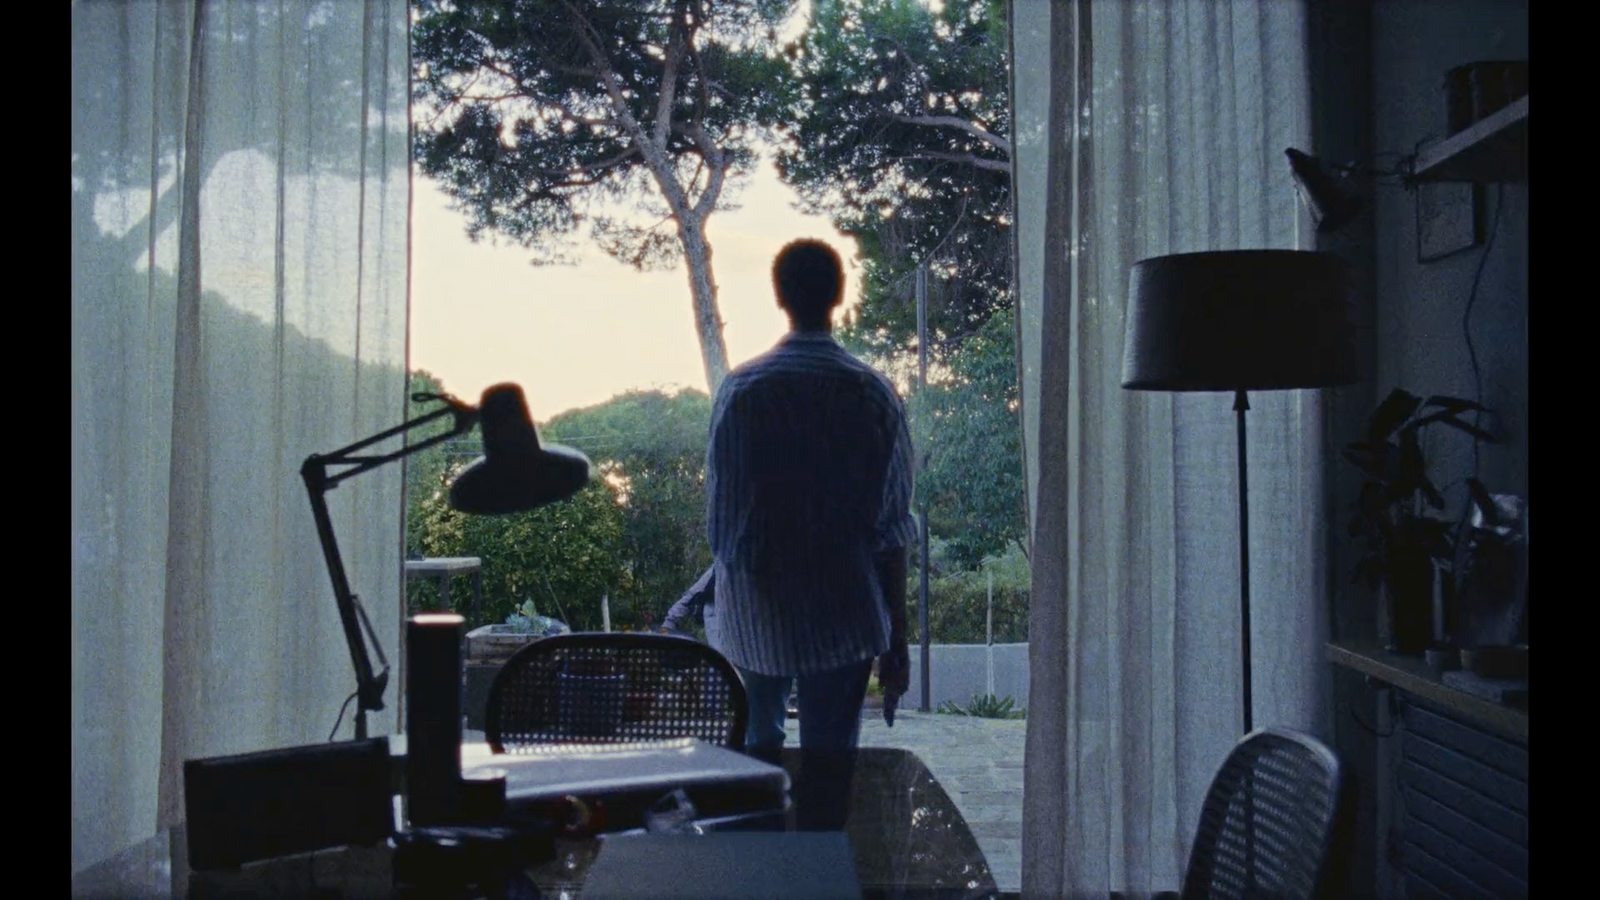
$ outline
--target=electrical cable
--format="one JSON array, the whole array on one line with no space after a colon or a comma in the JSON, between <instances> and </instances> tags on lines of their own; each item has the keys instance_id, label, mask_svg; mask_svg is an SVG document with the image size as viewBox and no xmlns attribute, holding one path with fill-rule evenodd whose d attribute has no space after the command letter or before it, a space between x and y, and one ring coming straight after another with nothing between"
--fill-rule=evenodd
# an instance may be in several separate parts
<instances>
[{"instance_id":1,"label":"electrical cable","mask_svg":"<svg viewBox=\"0 0 1600 900\"><path fill-rule=\"evenodd\" d=\"M328 741L333 742L336 734L347 710L351 702L357 698L359 691L353 693L349 696L341 707L338 717L329 736Z\"/></svg>"},{"instance_id":2,"label":"electrical cable","mask_svg":"<svg viewBox=\"0 0 1600 900\"><path fill-rule=\"evenodd\" d=\"M1503 205L1503 187L1497 184L1495 211L1486 244L1478 262L1462 320L1462 328L1472 370L1474 387L1474 401L1481 407L1483 400L1482 378L1471 330L1471 316L1477 297L1482 275L1488 258L1493 248ZM1473 436L1473 477L1478 479L1481 439L1476 432ZM1481 410L1474 410L1474 428L1481 429Z\"/></svg>"}]
</instances>

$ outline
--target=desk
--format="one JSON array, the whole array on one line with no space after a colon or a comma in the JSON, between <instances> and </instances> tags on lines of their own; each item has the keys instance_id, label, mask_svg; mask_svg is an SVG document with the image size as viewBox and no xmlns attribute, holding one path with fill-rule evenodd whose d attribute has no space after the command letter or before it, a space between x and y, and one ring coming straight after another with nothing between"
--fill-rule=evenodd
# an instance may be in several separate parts
<instances>
[{"instance_id":1,"label":"desk","mask_svg":"<svg viewBox=\"0 0 1600 900\"><path fill-rule=\"evenodd\" d=\"M405 574L408 582L420 578L436 578L439 583L440 607L446 610L452 609L449 600L450 580L452 576L471 573L474 578L474 595L469 621L474 626L481 624L482 583L481 560L476 557L452 557L448 558L431 558L405 561Z\"/></svg>"},{"instance_id":2,"label":"desk","mask_svg":"<svg viewBox=\"0 0 1600 900\"><path fill-rule=\"evenodd\" d=\"M1368 642L1328 643L1326 651L1328 661L1354 670L1435 704L1451 712L1471 719L1515 741L1527 744L1529 711L1500 704L1457 690L1444 684L1439 674L1433 670L1420 658L1400 656Z\"/></svg>"},{"instance_id":3,"label":"desk","mask_svg":"<svg viewBox=\"0 0 1600 900\"><path fill-rule=\"evenodd\" d=\"M788 830L806 826L803 819L824 820L840 814L856 855L857 874L867 898L974 900L994 896L998 890L979 846L958 809L923 762L908 750L863 747L856 756L846 804L836 806L825 785L833 780L827 766L806 768L812 761L796 749L785 749L780 761L794 781L792 812L763 827ZM332 888L344 897L384 897L393 895L389 848L342 848L246 866L238 873L189 874L184 850L186 837L179 825L81 873L72 880L74 897L158 897L209 896L302 897ZM562 842L555 859L527 871L546 897L579 900L583 879L603 840ZM483 748L467 744L462 755L476 758Z\"/></svg>"},{"instance_id":4,"label":"desk","mask_svg":"<svg viewBox=\"0 0 1600 900\"><path fill-rule=\"evenodd\" d=\"M1500 704L1451 688L1420 659L1398 656L1370 643L1342 642L1327 645L1328 661L1368 676L1388 702L1377 703L1375 755L1364 760L1350 760L1362 770L1370 766L1375 800L1377 884L1371 888L1382 896L1421 892L1430 895L1528 897L1528 711Z\"/></svg>"}]
</instances>

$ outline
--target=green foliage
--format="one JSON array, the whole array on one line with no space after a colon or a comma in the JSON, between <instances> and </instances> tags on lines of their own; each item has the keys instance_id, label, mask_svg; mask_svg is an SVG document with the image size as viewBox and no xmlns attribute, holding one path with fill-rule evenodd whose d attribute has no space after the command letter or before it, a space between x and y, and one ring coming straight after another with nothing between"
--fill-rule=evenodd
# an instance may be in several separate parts
<instances>
[{"instance_id":1,"label":"green foliage","mask_svg":"<svg viewBox=\"0 0 1600 900\"><path fill-rule=\"evenodd\" d=\"M685 389L673 394L656 391L630 391L594 407L564 413L552 419L544 431L551 440L571 445L588 455L599 473L618 492L624 528L620 559L630 575L612 596L612 621L638 628L661 621L671 604L712 562L705 537L704 473L711 400L702 392Z\"/></svg>"},{"instance_id":2,"label":"green foliage","mask_svg":"<svg viewBox=\"0 0 1600 900\"><path fill-rule=\"evenodd\" d=\"M789 14L787 0L733 0L703 4L706 16L694 15L702 5L664 0L416 0L413 30L413 94L419 108L415 155L423 171L440 182L469 217L469 234L494 231L545 254L583 225L615 257L645 268L669 254L653 236L677 237L664 224L639 230L602 214L606 204L639 198L657 178L686 189L706 188L712 168L748 170L761 132L754 124L781 67L764 38Z\"/></svg>"},{"instance_id":3,"label":"green foliage","mask_svg":"<svg viewBox=\"0 0 1600 900\"><path fill-rule=\"evenodd\" d=\"M484 613L489 620L503 620L526 602L533 599L575 630L598 630L601 626L601 597L623 586L627 573L619 566L624 528L623 514L615 488L598 478L567 501L508 516L472 516L453 511L443 490L424 498L416 507L420 549L429 557L474 556L482 559ZM451 599L456 611L467 611L471 592L452 590Z\"/></svg>"},{"instance_id":4,"label":"green foliage","mask_svg":"<svg viewBox=\"0 0 1600 900\"><path fill-rule=\"evenodd\" d=\"M917 481L919 501L927 502L930 532L946 539L951 562L962 568L975 568L986 557L1026 546L1025 481L1022 465L1020 407L1015 359L1015 332L1011 310L1000 311L951 353L947 376L912 397L912 419L917 445L929 458Z\"/></svg>"},{"instance_id":5,"label":"green foliage","mask_svg":"<svg viewBox=\"0 0 1600 900\"><path fill-rule=\"evenodd\" d=\"M542 440L573 446L590 457L598 477L592 486L571 500L513 517L463 517L448 509L447 480L477 454L461 454L449 441L408 457L407 552L416 556L478 556L484 561L484 621L500 621L509 614L537 618L524 612L530 602L577 630L601 627L600 596L609 596L613 628L635 630L660 621L668 607L710 563L704 524L704 464L710 404L706 394L688 389L677 393L629 392L597 406L562 413L540 428ZM411 609L431 608L438 602L435 583L423 580L408 585ZM412 390L442 392L442 386L425 372L413 373ZM471 592L453 585L450 601L457 610L466 611ZM436 404L418 404L412 417L437 408ZM477 444L476 430L462 442Z\"/></svg>"},{"instance_id":6,"label":"green foliage","mask_svg":"<svg viewBox=\"0 0 1600 900\"><path fill-rule=\"evenodd\" d=\"M993 0L948 0L934 9L920 0L816 0L805 34L786 54L798 89L789 114L788 142L779 153L779 169L809 210L823 213L860 245L864 276L864 299L840 339L902 382L914 373L918 336L913 274L919 262L928 262L929 386L911 398L914 437L929 461L918 477L919 500L927 502L930 532L946 541L953 564L966 569L1026 538L1011 269L1008 43L1003 4Z\"/></svg>"},{"instance_id":7,"label":"green foliage","mask_svg":"<svg viewBox=\"0 0 1600 900\"><path fill-rule=\"evenodd\" d=\"M1009 696L1001 699L992 694L984 695L975 694L969 704L964 708L952 701L944 701L938 708L937 713L983 718L1002 719L1025 718L1025 711L1014 709L1014 699Z\"/></svg>"},{"instance_id":8,"label":"green foliage","mask_svg":"<svg viewBox=\"0 0 1600 900\"><path fill-rule=\"evenodd\" d=\"M789 139L777 157L781 174L800 194L806 209L828 215L839 229L859 241L863 265L864 297L853 326L858 339L884 356L910 351L917 331L912 275L919 260L930 263L928 327L935 359L980 327L993 313L1011 306L1010 161L1007 36L1003 3L993 0L946 0L936 12L921 0L816 0L805 36L786 54L798 90L787 113Z\"/></svg>"},{"instance_id":9,"label":"green foliage","mask_svg":"<svg viewBox=\"0 0 1600 900\"><path fill-rule=\"evenodd\" d=\"M985 644L990 578L993 578L993 638L995 643L1018 643L1028 641L1029 605L1031 578L1027 559L1015 545L1004 554L986 559L978 569L955 569L948 551L949 543L939 540L930 540L932 567L929 589L929 625L935 643ZM908 620L908 641L915 644L921 641L920 619L915 606L919 593L920 575L913 569L908 578L907 595L910 601Z\"/></svg>"}]
</instances>

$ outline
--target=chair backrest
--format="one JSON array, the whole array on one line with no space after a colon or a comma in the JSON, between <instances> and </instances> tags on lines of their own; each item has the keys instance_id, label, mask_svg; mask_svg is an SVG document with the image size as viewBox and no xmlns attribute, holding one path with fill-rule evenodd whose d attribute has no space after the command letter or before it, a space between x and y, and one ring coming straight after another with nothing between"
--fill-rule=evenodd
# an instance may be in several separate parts
<instances>
[{"instance_id":1,"label":"chair backrest","mask_svg":"<svg viewBox=\"0 0 1600 900\"><path fill-rule=\"evenodd\" d=\"M1223 898L1306 898L1315 896L1337 812L1340 789L1340 766L1334 753L1310 736L1284 730L1262 729L1249 734L1233 748L1211 785L1204 802L1183 885L1183 900L1219 900Z\"/></svg>"},{"instance_id":2,"label":"chair backrest","mask_svg":"<svg viewBox=\"0 0 1600 900\"><path fill-rule=\"evenodd\" d=\"M488 697L485 737L494 752L532 752L555 745L639 743L691 737L722 746L742 750L748 713L745 689L734 667L715 649L689 638L662 634L585 632L557 635L532 642L513 655L496 675Z\"/></svg>"}]
</instances>

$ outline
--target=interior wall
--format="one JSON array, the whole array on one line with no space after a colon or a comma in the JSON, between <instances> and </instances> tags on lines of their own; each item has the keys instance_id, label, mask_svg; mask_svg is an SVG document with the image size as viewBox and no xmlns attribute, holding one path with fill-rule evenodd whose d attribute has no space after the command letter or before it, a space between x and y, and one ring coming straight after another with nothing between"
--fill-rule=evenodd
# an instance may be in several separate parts
<instances>
[{"instance_id":1,"label":"interior wall","mask_svg":"<svg viewBox=\"0 0 1600 900\"><path fill-rule=\"evenodd\" d=\"M1336 233L1318 235L1317 249L1344 257L1352 266L1355 343L1363 379L1352 385L1324 392L1324 458L1329 466L1324 507L1333 519L1328 528L1330 633L1333 640L1371 638L1377 633L1374 596L1350 584L1348 573L1355 561L1342 526L1348 504L1360 485L1358 476L1341 460L1340 449L1359 429L1377 394L1372 374L1377 370L1375 241L1374 208L1369 203L1353 221ZM1310 151L1327 160L1348 162L1372 157L1372 0L1307 0L1313 146ZM1357 715L1370 724L1377 700L1363 679L1346 669L1332 668L1333 708L1329 710L1337 753L1344 766L1344 810L1325 871L1327 896L1368 896L1376 878L1378 800L1376 763L1379 748L1377 738L1358 724Z\"/></svg>"},{"instance_id":2,"label":"interior wall","mask_svg":"<svg viewBox=\"0 0 1600 900\"><path fill-rule=\"evenodd\" d=\"M1398 386L1420 395L1439 393L1471 399L1477 394L1463 323L1476 271L1483 262L1481 279L1471 313L1471 331L1481 379L1481 401L1493 411L1492 428L1502 442L1481 447L1478 474L1492 492L1527 495L1528 476L1527 233L1528 186L1524 184L1484 187L1480 204L1486 240L1495 228L1493 247L1479 246L1438 261L1419 263L1417 252L1417 195L1397 187L1378 190L1375 203L1378 331L1376 383L1381 393ZM1527 0L1378 0L1373 9L1374 144L1379 153L1410 153L1418 141L1446 133L1442 78L1449 69L1472 61L1528 59ZM1445 491L1452 515L1466 502L1461 480L1473 474L1472 439L1448 429L1434 429L1422 444L1434 481Z\"/></svg>"},{"instance_id":3,"label":"interior wall","mask_svg":"<svg viewBox=\"0 0 1600 900\"><path fill-rule=\"evenodd\" d=\"M1446 394L1474 400L1479 395L1462 323L1479 265L1484 263L1470 317L1482 402L1497 414L1488 424L1502 442L1480 447L1477 473L1491 491L1528 495L1527 188L1525 184L1484 187L1479 197L1484 239L1477 246L1436 261L1419 262L1417 248L1417 195L1397 184L1369 185L1371 203L1357 220L1337 234L1320 236L1318 247L1349 259L1356 272L1358 350L1367 378L1358 385L1327 392L1326 457L1329 461L1330 608L1334 640L1376 638L1376 598L1348 578L1357 554L1343 527L1360 480L1339 453L1357 435L1375 403L1396 386L1420 395ZM1465 62L1528 58L1527 0L1308 0L1313 92L1314 152L1333 162L1361 162L1390 168L1423 140L1445 135L1444 75ZM1334 682L1336 748L1346 768L1349 812L1331 867L1333 896L1389 894L1385 867L1387 819L1379 763L1389 742L1380 737L1387 697L1353 672L1337 669ZM1465 501L1463 479L1474 473L1471 438L1447 429L1435 429L1422 441L1432 479L1445 492L1449 515L1459 515ZM1497 230L1485 254L1491 226Z\"/></svg>"}]
</instances>

